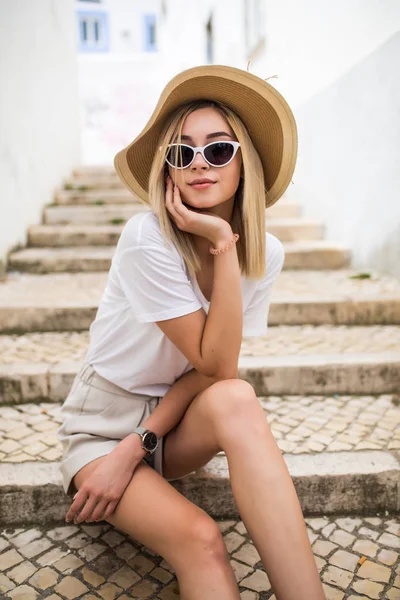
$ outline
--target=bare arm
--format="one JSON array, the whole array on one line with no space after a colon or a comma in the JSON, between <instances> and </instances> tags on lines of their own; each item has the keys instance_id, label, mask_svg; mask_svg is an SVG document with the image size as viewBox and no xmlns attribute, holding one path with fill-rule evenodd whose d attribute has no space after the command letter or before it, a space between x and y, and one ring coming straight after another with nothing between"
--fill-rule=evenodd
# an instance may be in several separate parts
<instances>
[{"instance_id":1,"label":"bare arm","mask_svg":"<svg viewBox=\"0 0 400 600\"><path fill-rule=\"evenodd\" d=\"M205 375L222 379L238 376L238 361L242 336L242 325L243 317L240 272L236 246L232 246L228 251L214 256L214 273L213 286L208 316L202 309L181 317L158 322L157 324L163 332L189 360L196 370ZM182 229L207 238L217 248L222 247L232 238L233 234L229 223L213 215L201 214L188 210L182 203L177 187L172 201L172 189L167 194L167 206L178 226Z\"/></svg>"},{"instance_id":2,"label":"bare arm","mask_svg":"<svg viewBox=\"0 0 400 600\"><path fill-rule=\"evenodd\" d=\"M201 392L217 381L217 378L208 377L193 369L182 376L173 384L149 417L140 425L154 432L158 437L162 437L170 431L179 423L188 407L194 398ZM140 437L136 434L132 433L121 441L117 447L113 452L122 455L129 463L136 458L141 459L146 453L141 447L141 442Z\"/></svg>"}]
</instances>

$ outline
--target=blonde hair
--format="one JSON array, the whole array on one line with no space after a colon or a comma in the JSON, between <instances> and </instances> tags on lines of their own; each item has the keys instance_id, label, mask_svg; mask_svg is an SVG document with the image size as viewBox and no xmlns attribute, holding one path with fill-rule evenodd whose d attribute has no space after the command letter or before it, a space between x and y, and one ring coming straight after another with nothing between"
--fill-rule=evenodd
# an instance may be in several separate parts
<instances>
[{"instance_id":1,"label":"blonde hair","mask_svg":"<svg viewBox=\"0 0 400 600\"><path fill-rule=\"evenodd\" d=\"M156 152L152 165L149 180L149 192L150 206L159 219L164 238L174 244L183 258L190 273L194 275L201 267L199 256L194 247L192 234L180 230L174 222L165 206L165 159L168 145L174 140L180 142L183 125L187 115L200 108L212 107L222 115L233 131L239 143L242 156L242 176L236 192L232 216L230 223L233 231L240 235L237 245L238 257L241 272L250 278L259 279L265 275L266 265L265 193L263 168L259 156L241 119L226 106L215 101L193 101L181 107L172 115L161 133L157 149L160 145L161 150Z\"/></svg>"}]
</instances>

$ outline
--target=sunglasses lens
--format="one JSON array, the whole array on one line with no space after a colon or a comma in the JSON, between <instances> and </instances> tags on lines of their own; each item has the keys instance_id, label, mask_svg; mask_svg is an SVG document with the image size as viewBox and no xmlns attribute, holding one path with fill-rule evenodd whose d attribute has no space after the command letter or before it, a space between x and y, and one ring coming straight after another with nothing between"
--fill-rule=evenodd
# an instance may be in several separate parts
<instances>
[{"instance_id":1,"label":"sunglasses lens","mask_svg":"<svg viewBox=\"0 0 400 600\"><path fill-rule=\"evenodd\" d=\"M211 144L205 149L204 153L207 160L213 165L218 166L222 166L229 162L233 155L234 151L234 147L231 143L227 142L216 142Z\"/></svg>"},{"instance_id":2,"label":"sunglasses lens","mask_svg":"<svg viewBox=\"0 0 400 600\"><path fill-rule=\"evenodd\" d=\"M193 150L188 146L181 145L177 144L178 145L171 146L167 154L167 159L170 164L177 168L184 168L189 165L193 158Z\"/></svg>"}]
</instances>

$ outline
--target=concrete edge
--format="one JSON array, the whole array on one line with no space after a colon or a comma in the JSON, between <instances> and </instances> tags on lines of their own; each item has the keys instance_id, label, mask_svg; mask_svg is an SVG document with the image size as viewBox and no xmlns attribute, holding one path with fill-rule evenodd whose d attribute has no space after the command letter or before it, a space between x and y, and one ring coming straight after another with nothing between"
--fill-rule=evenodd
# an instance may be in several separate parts
<instances>
[{"instance_id":1,"label":"concrete edge","mask_svg":"<svg viewBox=\"0 0 400 600\"><path fill-rule=\"evenodd\" d=\"M400 512L399 490L400 464L390 452L376 451L351 452L323 453L311 455L283 455L294 483L304 515L323 514L374 514L379 511ZM63 491L58 463L0 463L0 524L5 525L14 525L18 523L47 523L51 521L63 521L72 500ZM204 467L182 479L172 482L173 486L187 498L199 506L214 518L238 518L239 515L230 486L228 463L225 456L217 455Z\"/></svg>"},{"instance_id":2,"label":"concrete edge","mask_svg":"<svg viewBox=\"0 0 400 600\"><path fill-rule=\"evenodd\" d=\"M396 393L400 387L400 353L385 352L376 354L310 355L241 357L239 361L239 377L249 382L258 396L274 395L313 394L317 395L332 394L373 394ZM63 401L68 394L75 376L82 364L81 362L63 362L55 364L27 363L7 365L0 365L0 405L13 404L46 400L56 402Z\"/></svg>"},{"instance_id":3,"label":"concrete edge","mask_svg":"<svg viewBox=\"0 0 400 600\"><path fill-rule=\"evenodd\" d=\"M269 316L269 326L293 325L400 325L400 294L399 296L358 298L335 298L331 297L321 298L314 296L298 299L283 298L272 300ZM83 331L88 330L96 315L98 305L78 304L67 306L0 306L0 334L6 334L59 331Z\"/></svg>"}]
</instances>

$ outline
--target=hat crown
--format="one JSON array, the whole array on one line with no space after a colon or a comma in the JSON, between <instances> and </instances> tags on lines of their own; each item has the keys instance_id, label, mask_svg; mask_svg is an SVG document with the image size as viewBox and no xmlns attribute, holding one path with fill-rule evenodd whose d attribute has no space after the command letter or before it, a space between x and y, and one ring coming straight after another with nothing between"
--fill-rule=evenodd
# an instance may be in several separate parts
<instances>
[{"instance_id":1,"label":"hat crown","mask_svg":"<svg viewBox=\"0 0 400 600\"><path fill-rule=\"evenodd\" d=\"M297 128L293 114L287 102L279 92L264 80L253 74L233 67L222 65L203 65L188 69L178 74L166 85L148 122L139 135L125 148L116 155L114 162L117 172L124 184L144 201L149 203L148 192L148 185L151 166L157 147L160 134L167 119L181 106L195 100L207 100L216 101L226 106L236 113L244 124L260 157L263 169L266 191L266 207L274 204L282 195L289 184L294 171L297 155Z\"/></svg>"}]
</instances>

